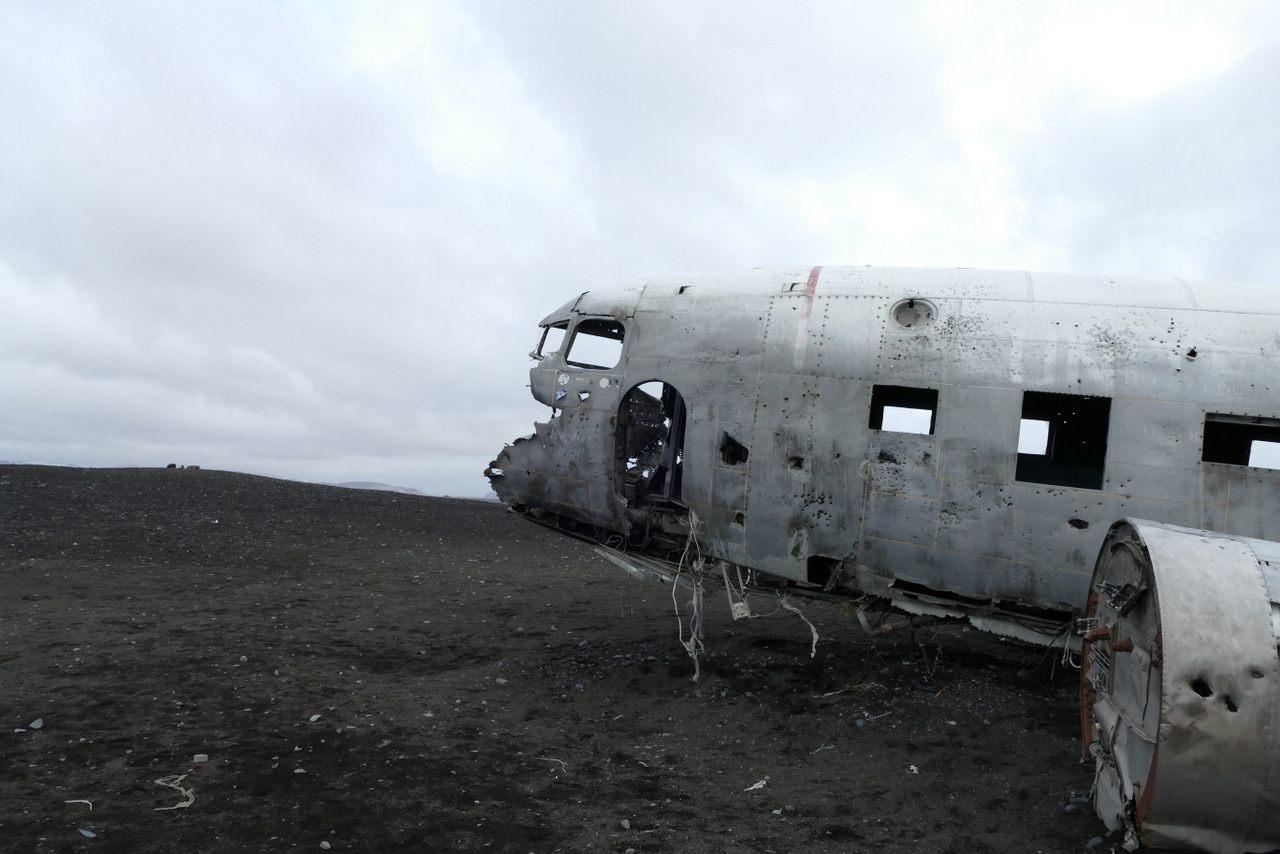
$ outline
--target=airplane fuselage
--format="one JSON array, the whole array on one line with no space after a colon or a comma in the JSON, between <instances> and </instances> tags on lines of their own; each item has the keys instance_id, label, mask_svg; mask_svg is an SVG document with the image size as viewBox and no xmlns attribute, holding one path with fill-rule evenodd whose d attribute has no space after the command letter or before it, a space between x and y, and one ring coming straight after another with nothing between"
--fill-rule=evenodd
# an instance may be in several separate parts
<instances>
[{"instance_id":1,"label":"airplane fuselage","mask_svg":"<svg viewBox=\"0 0 1280 854\"><path fill-rule=\"evenodd\" d=\"M534 395L558 413L535 436L504 451L492 484L506 502L555 514L565 522L640 542L648 532L685 532L692 518L702 552L812 591L882 595L911 610L1010 614L1018 620L1082 610L1098 545L1115 519L1135 517L1264 539L1280 539L1280 470L1248 464L1280 443L1280 396L1272 380L1280 338L1278 302L1264 286L1096 278L995 271L817 267L669 278L585 293L541 324L566 333L559 351L542 353L531 374ZM635 455L620 447L619 414L628 391L655 380L679 395L684 436L667 438L681 452L665 472L663 503L647 501L647 485L627 476ZM602 358L576 360L588 342L614 348Z\"/></svg>"}]
</instances>

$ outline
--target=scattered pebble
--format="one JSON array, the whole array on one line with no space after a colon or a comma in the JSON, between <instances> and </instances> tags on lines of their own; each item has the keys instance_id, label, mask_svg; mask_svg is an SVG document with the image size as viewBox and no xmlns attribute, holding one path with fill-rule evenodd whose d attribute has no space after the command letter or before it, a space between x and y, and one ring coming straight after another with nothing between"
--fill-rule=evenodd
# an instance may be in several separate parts
<instances>
[{"instance_id":1,"label":"scattered pebble","mask_svg":"<svg viewBox=\"0 0 1280 854\"><path fill-rule=\"evenodd\" d=\"M96 838L97 834L89 830L85 829L79 829L79 833L86 838Z\"/></svg>"},{"instance_id":2,"label":"scattered pebble","mask_svg":"<svg viewBox=\"0 0 1280 854\"><path fill-rule=\"evenodd\" d=\"M331 844L327 841L323 841L319 843L322 850L328 850L331 848Z\"/></svg>"},{"instance_id":3,"label":"scattered pebble","mask_svg":"<svg viewBox=\"0 0 1280 854\"><path fill-rule=\"evenodd\" d=\"M41 729L44 725L43 719L39 718L29 723L28 728L33 730L37 730Z\"/></svg>"},{"instance_id":4,"label":"scattered pebble","mask_svg":"<svg viewBox=\"0 0 1280 854\"><path fill-rule=\"evenodd\" d=\"M1104 839L1101 837L1094 837L1090 839L1086 845L1086 850L1091 852L1101 850L1104 844Z\"/></svg>"},{"instance_id":5,"label":"scattered pebble","mask_svg":"<svg viewBox=\"0 0 1280 854\"><path fill-rule=\"evenodd\" d=\"M495 683L499 685L503 685L508 683L508 680L502 677L495 678Z\"/></svg>"},{"instance_id":6,"label":"scattered pebble","mask_svg":"<svg viewBox=\"0 0 1280 854\"><path fill-rule=\"evenodd\" d=\"M309 722L313 723L321 719L321 714L314 714L309 718Z\"/></svg>"},{"instance_id":7,"label":"scattered pebble","mask_svg":"<svg viewBox=\"0 0 1280 854\"><path fill-rule=\"evenodd\" d=\"M193 758L193 762L198 763L204 763L209 761L209 755L200 753L202 754L195 754Z\"/></svg>"},{"instance_id":8,"label":"scattered pebble","mask_svg":"<svg viewBox=\"0 0 1280 854\"><path fill-rule=\"evenodd\" d=\"M632 827L628 819L624 819L620 821L620 825L623 830L628 830Z\"/></svg>"},{"instance_id":9,"label":"scattered pebble","mask_svg":"<svg viewBox=\"0 0 1280 854\"><path fill-rule=\"evenodd\" d=\"M300 768L295 768L293 772L293 773L298 774L304 774L306 773L304 769Z\"/></svg>"},{"instance_id":10,"label":"scattered pebble","mask_svg":"<svg viewBox=\"0 0 1280 854\"><path fill-rule=\"evenodd\" d=\"M240 663L245 663L249 661L246 655L242 655L239 659Z\"/></svg>"}]
</instances>

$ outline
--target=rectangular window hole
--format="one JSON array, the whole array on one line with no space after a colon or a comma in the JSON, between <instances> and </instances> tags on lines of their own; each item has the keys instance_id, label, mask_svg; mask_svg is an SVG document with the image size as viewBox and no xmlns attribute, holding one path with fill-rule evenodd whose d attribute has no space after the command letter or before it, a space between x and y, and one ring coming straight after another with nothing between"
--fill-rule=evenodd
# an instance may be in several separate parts
<instances>
[{"instance_id":1,"label":"rectangular window hole","mask_svg":"<svg viewBox=\"0 0 1280 854\"><path fill-rule=\"evenodd\" d=\"M1280 469L1280 419L1215 413L1207 413L1205 419L1202 461L1236 465Z\"/></svg>"},{"instance_id":2,"label":"rectangular window hole","mask_svg":"<svg viewBox=\"0 0 1280 854\"><path fill-rule=\"evenodd\" d=\"M613 319L586 319L579 322L574 330L565 359L565 364L574 367L602 369L611 369L617 365L621 356L625 332L624 327Z\"/></svg>"},{"instance_id":3,"label":"rectangular window hole","mask_svg":"<svg viewBox=\"0 0 1280 854\"><path fill-rule=\"evenodd\" d=\"M927 435L931 435L935 432L938 393L936 389L875 385L873 389L869 425L870 429Z\"/></svg>"},{"instance_id":4,"label":"rectangular window hole","mask_svg":"<svg viewBox=\"0 0 1280 854\"><path fill-rule=\"evenodd\" d=\"M1089 489L1102 489L1109 428L1110 398L1029 391L1024 393L1016 473L1016 479L1020 481Z\"/></svg>"}]
</instances>

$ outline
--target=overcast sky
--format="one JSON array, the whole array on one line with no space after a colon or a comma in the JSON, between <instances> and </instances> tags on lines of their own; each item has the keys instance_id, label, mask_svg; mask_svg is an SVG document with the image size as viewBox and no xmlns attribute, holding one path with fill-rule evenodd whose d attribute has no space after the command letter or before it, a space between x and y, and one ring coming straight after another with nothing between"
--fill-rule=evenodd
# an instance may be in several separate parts
<instances>
[{"instance_id":1,"label":"overcast sky","mask_svg":"<svg viewBox=\"0 0 1280 854\"><path fill-rule=\"evenodd\" d=\"M539 0L373 3L216 0L208 3L0 0L0 460L103 466L188 464L321 482L371 480L450 495L485 495L482 470L500 448L547 414L525 389L537 320L582 290L649 276L797 264L969 266L1280 283L1280 3L1038 3Z\"/></svg>"}]
</instances>

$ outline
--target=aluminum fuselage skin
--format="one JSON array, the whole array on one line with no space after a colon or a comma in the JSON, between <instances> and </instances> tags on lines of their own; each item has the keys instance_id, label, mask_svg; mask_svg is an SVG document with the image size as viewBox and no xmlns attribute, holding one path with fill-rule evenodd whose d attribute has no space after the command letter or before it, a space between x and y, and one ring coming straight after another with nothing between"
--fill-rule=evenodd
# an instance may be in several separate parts
<instances>
[{"instance_id":1,"label":"aluminum fuselage skin","mask_svg":"<svg viewBox=\"0 0 1280 854\"><path fill-rule=\"evenodd\" d=\"M1280 351L1279 300L1265 286L973 270L817 267L755 270L721 275L662 278L584 293L541 323L567 327L566 347L542 355L530 373L534 397L556 410L553 418L503 451L490 470L493 487L507 504L576 522L599 536L637 537L635 504L624 494L616 438L619 405L629 389L656 379L679 391L686 411L678 502L690 513L670 512L667 525L693 525L701 553L794 586L831 595L875 594L916 612L983 614L992 608L1076 614L1085 606L1095 556L1112 521L1132 517L1263 539L1280 540L1280 470L1203 460L1207 418L1280 419L1274 367ZM1019 441L1033 396L1110 407L1081 417L1103 421L1095 481L1083 486L1068 477L1020 477ZM564 359L578 324L593 319L619 324L625 332L618 363L609 369L574 367ZM874 429L872 410L886 389L936 394L929 433ZM726 454L726 437L747 453Z\"/></svg>"}]
</instances>

